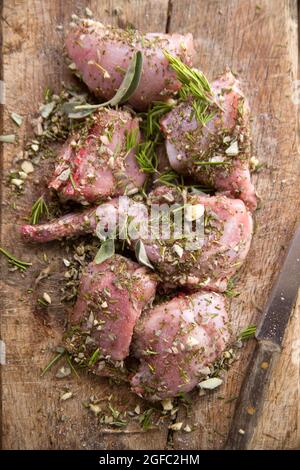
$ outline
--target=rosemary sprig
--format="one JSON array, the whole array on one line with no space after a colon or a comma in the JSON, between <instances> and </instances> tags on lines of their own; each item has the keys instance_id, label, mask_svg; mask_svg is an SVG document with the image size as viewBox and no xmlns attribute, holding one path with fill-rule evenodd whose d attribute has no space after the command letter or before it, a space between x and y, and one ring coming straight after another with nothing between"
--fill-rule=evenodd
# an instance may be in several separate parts
<instances>
[{"instance_id":1,"label":"rosemary sprig","mask_svg":"<svg viewBox=\"0 0 300 470\"><path fill-rule=\"evenodd\" d=\"M38 223L42 215L46 213L47 216L49 216L49 211L46 203L42 195L33 205L31 210L30 223L34 225Z\"/></svg>"},{"instance_id":2,"label":"rosemary sprig","mask_svg":"<svg viewBox=\"0 0 300 470\"><path fill-rule=\"evenodd\" d=\"M138 151L136 155L136 158L141 170L145 173L152 174L157 172L157 167L158 163L157 156L155 150L155 143L149 140L139 145Z\"/></svg>"},{"instance_id":3,"label":"rosemary sprig","mask_svg":"<svg viewBox=\"0 0 300 470\"><path fill-rule=\"evenodd\" d=\"M147 114L142 114L142 117L145 117L144 122L142 126L144 131L146 140L152 139L156 137L160 132L160 124L159 122L163 115L169 112L175 106L176 102L173 103L169 101L165 102L158 101L153 103Z\"/></svg>"},{"instance_id":4,"label":"rosemary sprig","mask_svg":"<svg viewBox=\"0 0 300 470\"><path fill-rule=\"evenodd\" d=\"M257 327L255 326L257 325L250 325L244 329L239 333L238 338L240 340L246 340L254 336L256 332Z\"/></svg>"},{"instance_id":5,"label":"rosemary sprig","mask_svg":"<svg viewBox=\"0 0 300 470\"><path fill-rule=\"evenodd\" d=\"M171 170L167 171L166 171L160 174L158 178L156 178L155 182L159 182L164 185L169 186L177 186L178 184L178 175L175 171Z\"/></svg>"},{"instance_id":6,"label":"rosemary sprig","mask_svg":"<svg viewBox=\"0 0 300 470\"><path fill-rule=\"evenodd\" d=\"M196 98L193 102L192 106L195 113L196 119L204 126L206 126L209 121L215 116L216 112L214 111L210 112L209 106L202 100L196 100Z\"/></svg>"},{"instance_id":7,"label":"rosemary sprig","mask_svg":"<svg viewBox=\"0 0 300 470\"><path fill-rule=\"evenodd\" d=\"M168 60L171 66L176 73L178 80L182 83L182 87L180 91L180 95L182 98L186 98L190 95L202 100L208 104L212 104L213 103L211 87L208 80L202 72L198 70L190 68L179 59L170 54L168 51L164 50L164 55Z\"/></svg>"},{"instance_id":8,"label":"rosemary sprig","mask_svg":"<svg viewBox=\"0 0 300 470\"><path fill-rule=\"evenodd\" d=\"M216 108L221 108L214 98L212 90L209 82L205 75L201 71L189 67L176 57L172 56L168 51L164 51L165 57L169 60L170 65L176 73L177 79L183 84L179 92L180 97L184 100L188 99L189 97L193 97L192 105L197 120L204 126L216 115Z\"/></svg>"},{"instance_id":9,"label":"rosemary sprig","mask_svg":"<svg viewBox=\"0 0 300 470\"><path fill-rule=\"evenodd\" d=\"M132 149L137 146L137 142L139 130L138 128L134 128L127 132L126 133L126 151L128 152Z\"/></svg>"},{"instance_id":10,"label":"rosemary sprig","mask_svg":"<svg viewBox=\"0 0 300 470\"><path fill-rule=\"evenodd\" d=\"M26 271L28 267L32 265L32 263L23 261L18 259L13 255L6 250L1 247L0 248L0 253L1 253L5 256L6 256L9 261L9 263L17 267L22 271Z\"/></svg>"},{"instance_id":11,"label":"rosemary sprig","mask_svg":"<svg viewBox=\"0 0 300 470\"><path fill-rule=\"evenodd\" d=\"M149 428L150 427L151 423L150 419L153 412L154 411L153 408L149 408L140 416L139 421L144 431L147 431Z\"/></svg>"}]
</instances>

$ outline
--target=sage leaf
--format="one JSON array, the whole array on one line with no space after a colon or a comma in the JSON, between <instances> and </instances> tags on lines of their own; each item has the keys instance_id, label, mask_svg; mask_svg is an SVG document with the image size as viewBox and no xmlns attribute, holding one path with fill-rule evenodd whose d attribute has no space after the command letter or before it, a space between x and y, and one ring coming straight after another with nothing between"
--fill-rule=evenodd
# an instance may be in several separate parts
<instances>
[{"instance_id":1,"label":"sage leaf","mask_svg":"<svg viewBox=\"0 0 300 470\"><path fill-rule=\"evenodd\" d=\"M119 88L114 96L109 100L103 103L98 104L94 105L90 104L70 103L64 108L69 117L73 119L79 119L87 116L92 113L97 109L107 106L115 106L124 102L128 100L132 95L137 88L139 84L142 72L143 58L141 51L137 51L133 56L132 60L127 70L123 80Z\"/></svg>"},{"instance_id":2,"label":"sage leaf","mask_svg":"<svg viewBox=\"0 0 300 470\"><path fill-rule=\"evenodd\" d=\"M87 105L90 107L87 109L78 109L79 107L84 106L82 102L73 102L67 103L63 106L63 110L65 114L67 114L70 119L80 119L85 117L91 114L94 110L94 109L98 108L98 105Z\"/></svg>"},{"instance_id":3,"label":"sage leaf","mask_svg":"<svg viewBox=\"0 0 300 470\"><path fill-rule=\"evenodd\" d=\"M59 176L58 177L59 180L62 181L67 181L69 179L71 172L70 168L66 168L68 169L63 170Z\"/></svg>"},{"instance_id":4,"label":"sage leaf","mask_svg":"<svg viewBox=\"0 0 300 470\"><path fill-rule=\"evenodd\" d=\"M107 240L103 242L94 259L95 264L100 264L114 255L115 251L114 239L107 239Z\"/></svg>"},{"instance_id":5,"label":"sage leaf","mask_svg":"<svg viewBox=\"0 0 300 470\"><path fill-rule=\"evenodd\" d=\"M45 119L49 117L53 110L55 106L55 102L51 102L42 106L39 111L40 111L41 116Z\"/></svg>"},{"instance_id":6,"label":"sage leaf","mask_svg":"<svg viewBox=\"0 0 300 470\"><path fill-rule=\"evenodd\" d=\"M154 268L149 259L147 255L146 250L144 244L141 240L138 240L138 241L135 248L135 252L137 260L142 264L152 269L154 269Z\"/></svg>"}]
</instances>

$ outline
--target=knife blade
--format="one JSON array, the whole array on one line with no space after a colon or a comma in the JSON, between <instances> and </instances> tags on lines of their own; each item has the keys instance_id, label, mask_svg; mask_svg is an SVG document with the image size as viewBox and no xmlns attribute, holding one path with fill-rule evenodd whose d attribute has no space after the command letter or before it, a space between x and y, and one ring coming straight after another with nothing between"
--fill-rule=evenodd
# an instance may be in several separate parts
<instances>
[{"instance_id":1,"label":"knife blade","mask_svg":"<svg viewBox=\"0 0 300 470\"><path fill-rule=\"evenodd\" d=\"M262 412L265 387L270 378L273 366L280 352L286 328L289 321L300 285L300 225L299 225L288 248L286 256L263 312L262 318L255 334L257 342L244 379L239 396L225 447L225 449L246 449L252 437L258 418Z\"/></svg>"}]
</instances>

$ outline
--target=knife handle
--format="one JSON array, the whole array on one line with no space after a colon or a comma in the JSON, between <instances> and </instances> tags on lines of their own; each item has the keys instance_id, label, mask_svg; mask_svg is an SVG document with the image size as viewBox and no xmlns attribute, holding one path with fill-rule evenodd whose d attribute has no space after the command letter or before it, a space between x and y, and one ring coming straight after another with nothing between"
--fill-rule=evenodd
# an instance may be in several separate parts
<instances>
[{"instance_id":1,"label":"knife handle","mask_svg":"<svg viewBox=\"0 0 300 470\"><path fill-rule=\"evenodd\" d=\"M263 408L264 392L265 387L270 375L275 359L280 351L280 346L269 341L259 340L256 345L242 385L225 447L225 449L239 450L246 449L252 437L259 416Z\"/></svg>"}]
</instances>

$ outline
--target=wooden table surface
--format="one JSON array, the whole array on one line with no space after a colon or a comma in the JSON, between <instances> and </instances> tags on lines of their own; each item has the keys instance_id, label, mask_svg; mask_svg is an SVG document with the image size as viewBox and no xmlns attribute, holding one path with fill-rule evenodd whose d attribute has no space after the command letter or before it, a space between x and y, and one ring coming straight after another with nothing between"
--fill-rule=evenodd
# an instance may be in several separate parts
<instances>
[{"instance_id":1,"label":"wooden table surface","mask_svg":"<svg viewBox=\"0 0 300 470\"><path fill-rule=\"evenodd\" d=\"M134 0L4 0L1 17L3 63L0 77L6 84L6 102L1 107L0 134L16 132L8 115L13 111L25 116L25 124L21 127L19 145L3 144L1 151L1 168L4 180L15 156L31 131L30 120L42 99L46 85L59 92L61 80L70 80L70 75L63 58L63 38L72 13L81 14L88 5L96 18L109 24L130 24L143 31L193 32L197 52L196 62L211 79L227 66L238 72L252 109L253 152L265 168L253 177L261 199L260 208L255 214L255 233L249 255L241 273L237 289L242 293L232 301L231 310L234 332L258 320L284 256L285 249L300 218L300 165L297 144L298 134L298 24L296 0ZM6 449L165 449L168 441L168 423L144 433L134 421L124 430L98 426L96 418L81 405L91 394L103 399L111 394L118 407L134 408L141 400L131 394L126 386L109 385L108 381L82 376L79 381L76 376L60 381L52 370L41 379L40 371L52 356L52 348L59 344L60 332L56 320L65 314L57 295L61 260L55 243L42 247L29 247L22 244L17 230L38 192L38 185L32 184L17 202L17 211L11 207L10 190L3 183L1 197L1 245L23 258L33 260L34 265L25 276L8 271L6 261L1 257L1 338L6 346L6 364L1 367L2 419L2 447ZM250 449L300 449L300 302L298 301L288 328L282 353L278 359L266 394L264 411L250 445ZM234 398L238 394L254 342L249 341L226 376L225 384L218 390L203 397L193 396L193 406L189 422L197 426L192 433L174 432L174 449L221 449L224 444L234 409ZM48 318L43 322L36 314L32 297L27 293L41 269L46 268L41 253L48 253L50 275L44 287L53 299ZM62 403L59 399L67 384L75 397ZM180 407L177 421L187 421L185 407ZM62 31L55 28L58 24L63 26Z\"/></svg>"}]
</instances>

